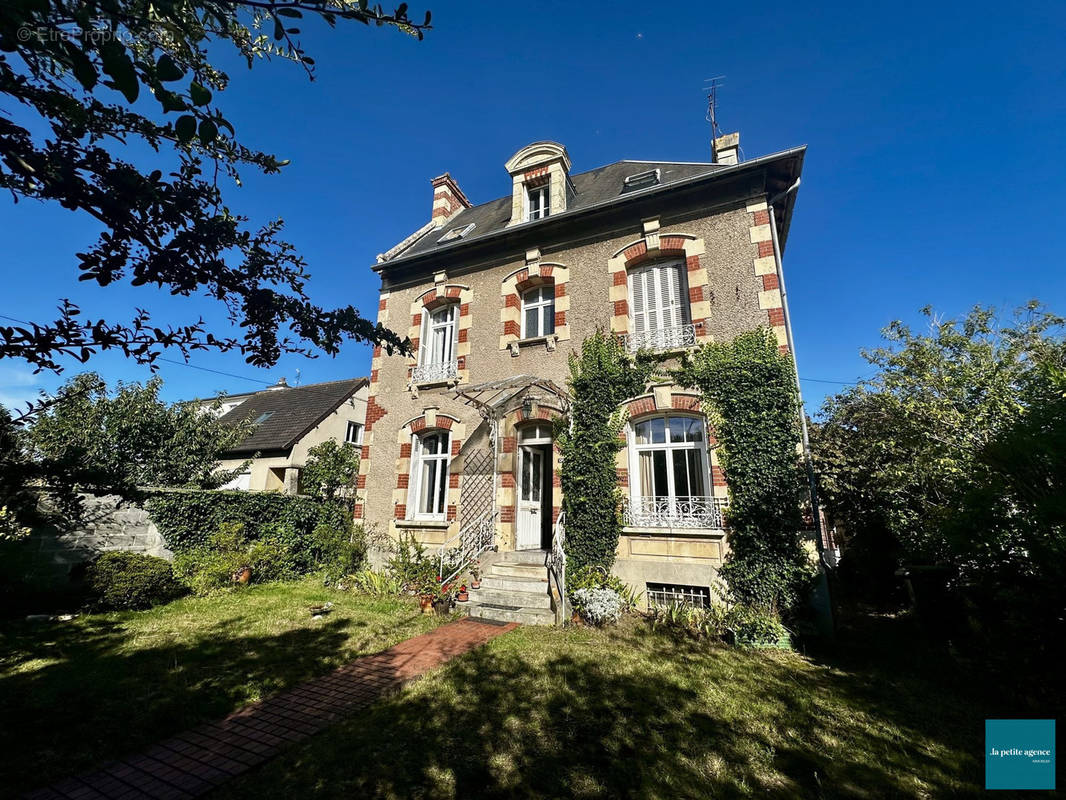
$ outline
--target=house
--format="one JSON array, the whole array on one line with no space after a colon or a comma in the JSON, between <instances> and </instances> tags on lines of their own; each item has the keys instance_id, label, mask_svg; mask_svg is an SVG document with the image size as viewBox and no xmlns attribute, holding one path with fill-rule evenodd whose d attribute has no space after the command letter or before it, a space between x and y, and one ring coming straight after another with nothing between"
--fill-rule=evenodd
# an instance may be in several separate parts
<instances>
[{"instance_id":1,"label":"house","mask_svg":"<svg viewBox=\"0 0 1066 800\"><path fill-rule=\"evenodd\" d=\"M366 415L369 381L364 377L293 387L287 386L283 378L276 386L240 398L226 397L224 403L240 400L221 416L221 421L235 423L251 420L256 425L250 435L237 446L223 453L220 467L227 470L235 469L248 462L247 469L225 488L296 493L299 489L299 476L310 448L329 439L361 446Z\"/></svg>"},{"instance_id":2,"label":"house","mask_svg":"<svg viewBox=\"0 0 1066 800\"><path fill-rule=\"evenodd\" d=\"M566 411L567 355L598 327L619 336L632 352L642 348L673 354L765 325L788 347L774 240L785 247L801 168L804 146L741 162L738 133L716 139L714 163L622 161L574 174L566 147L554 142L537 142L521 149L506 164L508 195L474 206L448 173L434 179L431 220L377 259L381 284L378 321L412 339L414 358L373 356L357 515L395 537L409 534L430 545L473 553L494 546L514 569L504 573L542 580L562 506L558 451L553 444L551 420ZM617 476L627 501L614 571L654 603L679 598L705 603L727 547L722 515L728 491L696 393L671 385L628 400L627 445L617 458ZM516 608L498 592L484 601L490 607ZM770 230L772 200L777 230Z\"/></svg>"}]
</instances>

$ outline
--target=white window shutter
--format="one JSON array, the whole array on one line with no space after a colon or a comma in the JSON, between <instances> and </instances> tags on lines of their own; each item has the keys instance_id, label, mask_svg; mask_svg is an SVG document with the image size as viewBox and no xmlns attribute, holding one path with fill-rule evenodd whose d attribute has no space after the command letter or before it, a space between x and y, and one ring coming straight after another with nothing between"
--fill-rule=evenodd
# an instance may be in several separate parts
<instances>
[{"instance_id":1,"label":"white window shutter","mask_svg":"<svg viewBox=\"0 0 1066 800\"><path fill-rule=\"evenodd\" d=\"M639 269L629 272L629 278L632 301L632 316L634 333L639 334L643 333L648 329L647 322L647 296L644 285L646 270Z\"/></svg>"}]
</instances>

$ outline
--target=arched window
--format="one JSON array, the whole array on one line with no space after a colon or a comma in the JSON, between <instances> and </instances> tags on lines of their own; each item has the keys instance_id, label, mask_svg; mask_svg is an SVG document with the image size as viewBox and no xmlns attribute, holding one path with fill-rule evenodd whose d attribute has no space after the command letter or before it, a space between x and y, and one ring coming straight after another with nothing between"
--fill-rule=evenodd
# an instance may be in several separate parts
<instances>
[{"instance_id":1,"label":"arched window","mask_svg":"<svg viewBox=\"0 0 1066 800\"><path fill-rule=\"evenodd\" d=\"M459 315L459 303L449 303L431 311L426 311L423 315L423 325L420 343L419 362L413 377L416 382L446 380L457 377L456 339Z\"/></svg>"},{"instance_id":2,"label":"arched window","mask_svg":"<svg viewBox=\"0 0 1066 800\"><path fill-rule=\"evenodd\" d=\"M630 524L649 527L721 527L720 515L710 490L705 424L702 418L682 415L664 415L638 420L632 425L631 446L632 501L629 512Z\"/></svg>"},{"instance_id":3,"label":"arched window","mask_svg":"<svg viewBox=\"0 0 1066 800\"><path fill-rule=\"evenodd\" d=\"M555 295L553 283L531 288L522 294L522 339L547 336L555 332Z\"/></svg>"},{"instance_id":4,"label":"arched window","mask_svg":"<svg viewBox=\"0 0 1066 800\"><path fill-rule=\"evenodd\" d=\"M445 430L439 430L413 436L409 485L408 516L415 519L445 519L449 478L450 452L449 432Z\"/></svg>"},{"instance_id":5,"label":"arched window","mask_svg":"<svg viewBox=\"0 0 1066 800\"><path fill-rule=\"evenodd\" d=\"M695 336L690 317L685 271L681 260L649 264L632 269L628 273L631 319L631 329L628 339L629 349L634 352L641 349L658 350L674 349L695 344Z\"/></svg>"}]
</instances>

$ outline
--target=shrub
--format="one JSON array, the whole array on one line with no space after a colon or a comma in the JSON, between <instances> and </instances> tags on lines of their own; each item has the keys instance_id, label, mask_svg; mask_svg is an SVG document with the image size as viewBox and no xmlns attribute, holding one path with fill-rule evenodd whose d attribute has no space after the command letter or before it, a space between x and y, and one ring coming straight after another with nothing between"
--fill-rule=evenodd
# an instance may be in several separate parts
<instances>
[{"instance_id":1,"label":"shrub","mask_svg":"<svg viewBox=\"0 0 1066 800\"><path fill-rule=\"evenodd\" d=\"M684 602L673 602L664 606L657 606L650 609L648 616L653 628L666 630L675 634L683 634L697 639L724 640L729 639L732 614L732 608L723 604L715 603L708 607L700 607Z\"/></svg>"},{"instance_id":2,"label":"shrub","mask_svg":"<svg viewBox=\"0 0 1066 800\"><path fill-rule=\"evenodd\" d=\"M367 549L367 539L362 526L354 526L349 519L345 525L339 525L328 521L320 522L315 528L312 534L312 548L315 561L325 572L324 579L327 584L336 584L344 578L358 571L364 565Z\"/></svg>"},{"instance_id":3,"label":"shrub","mask_svg":"<svg viewBox=\"0 0 1066 800\"><path fill-rule=\"evenodd\" d=\"M387 563L388 572L400 583L404 590L422 594L437 592L438 564L426 554L424 545L410 535L401 535L392 558Z\"/></svg>"},{"instance_id":4,"label":"shrub","mask_svg":"<svg viewBox=\"0 0 1066 800\"><path fill-rule=\"evenodd\" d=\"M169 602L181 596L184 592L182 585L176 580L171 564L164 559L148 555L128 552L108 552L100 556L87 567L86 580L92 603L95 607L105 610L138 610Z\"/></svg>"},{"instance_id":5,"label":"shrub","mask_svg":"<svg viewBox=\"0 0 1066 800\"><path fill-rule=\"evenodd\" d=\"M272 535L283 538L291 537L291 549L310 564L314 560L308 551L312 548L313 532L320 523L327 522L342 526L351 515L337 504L321 502L308 497L285 495L266 492L176 490L155 493L149 497L147 506L152 518L170 549L177 553L208 545L208 536L226 522L239 522L243 527L244 535L252 541Z\"/></svg>"},{"instance_id":6,"label":"shrub","mask_svg":"<svg viewBox=\"0 0 1066 800\"><path fill-rule=\"evenodd\" d=\"M260 583L291 578L301 573L304 562L293 550L282 534L271 534L264 538L249 543L241 523L228 522L222 524L217 531L207 537L207 545L177 554L175 558L174 571L196 594L205 594L234 584L234 576L244 566L252 568L252 582Z\"/></svg>"},{"instance_id":7,"label":"shrub","mask_svg":"<svg viewBox=\"0 0 1066 800\"><path fill-rule=\"evenodd\" d=\"M573 604L583 619L594 625L612 624L618 622L624 608L625 602L620 593L608 588L580 589L574 592L572 596Z\"/></svg>"},{"instance_id":8,"label":"shrub","mask_svg":"<svg viewBox=\"0 0 1066 800\"><path fill-rule=\"evenodd\" d=\"M789 633L777 615L762 608L743 605L737 605L732 609L730 627L735 644L743 646L766 647L788 647Z\"/></svg>"},{"instance_id":9,"label":"shrub","mask_svg":"<svg viewBox=\"0 0 1066 800\"><path fill-rule=\"evenodd\" d=\"M205 595L214 590L234 586L233 575L241 567L248 564L247 554L240 551L215 551L205 547L176 554L173 566L175 573L190 590L199 595Z\"/></svg>"}]
</instances>

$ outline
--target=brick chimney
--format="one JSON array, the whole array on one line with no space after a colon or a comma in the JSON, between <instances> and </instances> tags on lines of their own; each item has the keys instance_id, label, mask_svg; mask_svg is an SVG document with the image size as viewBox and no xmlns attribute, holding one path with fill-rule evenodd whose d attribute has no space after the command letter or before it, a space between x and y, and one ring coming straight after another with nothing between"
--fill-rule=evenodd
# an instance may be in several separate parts
<instances>
[{"instance_id":1,"label":"brick chimney","mask_svg":"<svg viewBox=\"0 0 1066 800\"><path fill-rule=\"evenodd\" d=\"M471 203L448 172L431 180L434 191L432 209L432 222L438 227L442 226L462 210L471 207Z\"/></svg>"},{"instance_id":2,"label":"brick chimney","mask_svg":"<svg viewBox=\"0 0 1066 800\"><path fill-rule=\"evenodd\" d=\"M714 163L722 165L735 165L739 163L739 132L726 134L713 140L713 157Z\"/></svg>"}]
</instances>

